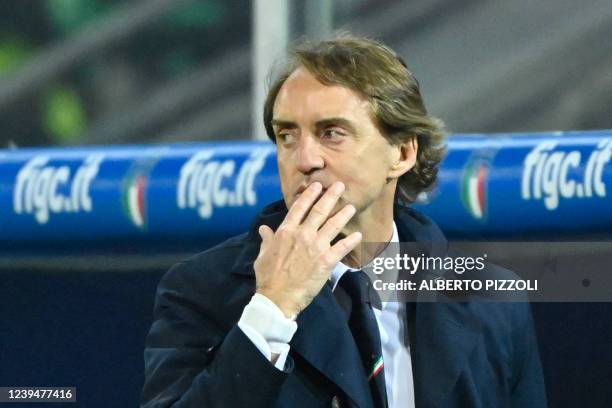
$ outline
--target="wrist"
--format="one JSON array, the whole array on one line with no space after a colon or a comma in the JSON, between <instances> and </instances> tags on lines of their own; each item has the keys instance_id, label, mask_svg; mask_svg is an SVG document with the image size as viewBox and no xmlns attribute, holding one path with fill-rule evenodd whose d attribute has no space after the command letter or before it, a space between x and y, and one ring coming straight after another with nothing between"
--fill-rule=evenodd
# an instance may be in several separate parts
<instances>
[{"instance_id":1,"label":"wrist","mask_svg":"<svg viewBox=\"0 0 612 408\"><path fill-rule=\"evenodd\" d=\"M275 304L278 308L284 315L287 319L296 320L297 316L301 310L296 303L285 297L264 289L259 289L255 292L265 297Z\"/></svg>"}]
</instances>

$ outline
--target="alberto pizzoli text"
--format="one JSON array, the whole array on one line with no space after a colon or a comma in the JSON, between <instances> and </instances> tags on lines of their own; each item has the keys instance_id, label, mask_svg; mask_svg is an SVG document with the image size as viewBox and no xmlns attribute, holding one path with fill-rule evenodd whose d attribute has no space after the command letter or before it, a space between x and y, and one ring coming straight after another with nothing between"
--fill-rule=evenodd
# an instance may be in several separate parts
<instances>
[{"instance_id":1,"label":"alberto pizzoli text","mask_svg":"<svg viewBox=\"0 0 612 408\"><path fill-rule=\"evenodd\" d=\"M423 280L418 282L407 280L401 280L397 282L385 282L379 279L373 282L374 289L380 291L477 291L485 290L496 291L538 291L538 284L537 280L506 280L500 279L496 280L490 279L486 280L452 279L439 279Z\"/></svg>"}]
</instances>

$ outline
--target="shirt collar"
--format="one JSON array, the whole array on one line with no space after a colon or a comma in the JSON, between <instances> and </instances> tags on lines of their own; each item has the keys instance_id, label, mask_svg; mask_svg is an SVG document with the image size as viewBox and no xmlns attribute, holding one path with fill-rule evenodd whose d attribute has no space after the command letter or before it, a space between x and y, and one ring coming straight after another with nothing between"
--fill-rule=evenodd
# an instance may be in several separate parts
<instances>
[{"instance_id":1,"label":"shirt collar","mask_svg":"<svg viewBox=\"0 0 612 408\"><path fill-rule=\"evenodd\" d=\"M335 290L336 286L340 279L347 271L352 271L350 272L356 271L361 269L357 268L352 268L339 261L333 270L330 279L332 286L332 291ZM399 237L397 227L395 222L393 222L393 232L392 237L389 243L399 243ZM367 265L366 266L370 265L373 261L373 260Z\"/></svg>"}]
</instances>

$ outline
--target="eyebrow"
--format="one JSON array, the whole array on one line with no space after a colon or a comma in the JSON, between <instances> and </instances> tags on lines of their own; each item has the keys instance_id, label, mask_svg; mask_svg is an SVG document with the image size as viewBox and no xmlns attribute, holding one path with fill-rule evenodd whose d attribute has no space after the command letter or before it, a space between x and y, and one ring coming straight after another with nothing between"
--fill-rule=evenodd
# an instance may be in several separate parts
<instances>
[{"instance_id":1,"label":"eyebrow","mask_svg":"<svg viewBox=\"0 0 612 408\"><path fill-rule=\"evenodd\" d=\"M274 119L272 119L271 124L275 127L284 128L288 128L292 129L298 127L296 123L294 122L282 120Z\"/></svg>"},{"instance_id":2,"label":"eyebrow","mask_svg":"<svg viewBox=\"0 0 612 408\"><path fill-rule=\"evenodd\" d=\"M316 128L321 129L330 126L337 125L345 128L355 134L355 127L351 121L347 119L339 117L332 117L319 120L315 124ZM278 119L272 119L271 123L273 127L292 129L298 128L298 126L295 122Z\"/></svg>"}]
</instances>

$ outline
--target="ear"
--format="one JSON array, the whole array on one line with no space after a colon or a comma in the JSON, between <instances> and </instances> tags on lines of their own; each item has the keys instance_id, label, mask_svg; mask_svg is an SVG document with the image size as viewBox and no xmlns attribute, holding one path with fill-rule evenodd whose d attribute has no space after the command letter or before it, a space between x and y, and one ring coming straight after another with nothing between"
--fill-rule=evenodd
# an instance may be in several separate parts
<instances>
[{"instance_id":1,"label":"ear","mask_svg":"<svg viewBox=\"0 0 612 408\"><path fill-rule=\"evenodd\" d=\"M416 163L418 148L418 143L416 135L403 142L390 146L394 149L393 156L393 161L390 168L388 176L391 179L400 177L404 174L412 169Z\"/></svg>"}]
</instances>

